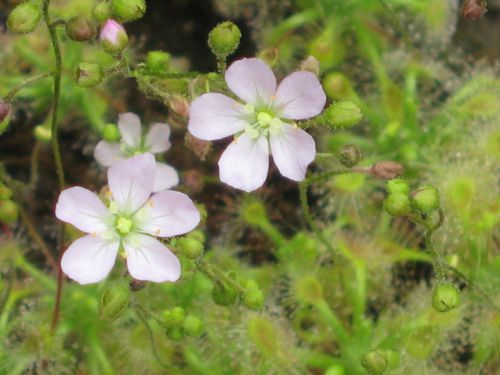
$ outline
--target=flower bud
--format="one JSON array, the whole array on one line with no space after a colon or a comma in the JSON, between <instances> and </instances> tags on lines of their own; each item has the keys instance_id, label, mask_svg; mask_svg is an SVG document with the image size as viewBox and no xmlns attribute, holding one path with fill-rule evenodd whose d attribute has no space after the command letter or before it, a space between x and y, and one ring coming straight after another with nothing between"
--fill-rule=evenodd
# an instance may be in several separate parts
<instances>
[{"instance_id":1,"label":"flower bud","mask_svg":"<svg viewBox=\"0 0 500 375\"><path fill-rule=\"evenodd\" d=\"M455 308L459 305L460 301L460 293L458 289L454 285L450 284L439 284L434 290L432 296L432 305L435 310L439 312L446 312L451 310Z\"/></svg>"},{"instance_id":2,"label":"flower bud","mask_svg":"<svg viewBox=\"0 0 500 375\"><path fill-rule=\"evenodd\" d=\"M350 128L355 125L359 123L363 117L361 110L355 103L348 101L340 101L330 105L323 114L323 118L326 122L328 127L332 129L345 128Z\"/></svg>"},{"instance_id":3,"label":"flower bud","mask_svg":"<svg viewBox=\"0 0 500 375\"><path fill-rule=\"evenodd\" d=\"M3 200L5 201L0 201L0 222L3 222L8 224L12 223L16 221L18 217L18 207L16 203L10 200Z\"/></svg>"},{"instance_id":4,"label":"flower bud","mask_svg":"<svg viewBox=\"0 0 500 375\"><path fill-rule=\"evenodd\" d=\"M472 21L481 18L487 10L486 0L465 0L462 7L461 11L461 15L464 19L468 21Z\"/></svg>"},{"instance_id":5,"label":"flower bud","mask_svg":"<svg viewBox=\"0 0 500 375\"><path fill-rule=\"evenodd\" d=\"M318 60L313 56L309 56L304 60L300 63L299 71L307 71L319 76L320 72L320 64Z\"/></svg>"},{"instance_id":6,"label":"flower bud","mask_svg":"<svg viewBox=\"0 0 500 375\"><path fill-rule=\"evenodd\" d=\"M66 32L70 39L80 42L87 41L91 40L95 38L97 34L97 29L95 24L90 20L84 17L78 16L72 18L66 22Z\"/></svg>"},{"instance_id":7,"label":"flower bud","mask_svg":"<svg viewBox=\"0 0 500 375\"><path fill-rule=\"evenodd\" d=\"M169 100L169 104L172 111L178 115L182 117L188 117L189 113L189 104L185 97L181 95L175 95Z\"/></svg>"},{"instance_id":8,"label":"flower bud","mask_svg":"<svg viewBox=\"0 0 500 375\"><path fill-rule=\"evenodd\" d=\"M360 150L357 146L352 144L342 146L338 153L338 158L341 164L349 168L350 168L358 164L361 159L362 155Z\"/></svg>"},{"instance_id":9,"label":"flower bud","mask_svg":"<svg viewBox=\"0 0 500 375\"><path fill-rule=\"evenodd\" d=\"M10 31L15 33L22 34L28 33L34 30L38 24L40 20L42 15L41 8L41 2L37 0L31 0L22 3L15 7L10 14L7 21L7 25Z\"/></svg>"},{"instance_id":10,"label":"flower bud","mask_svg":"<svg viewBox=\"0 0 500 375\"><path fill-rule=\"evenodd\" d=\"M373 165L370 171L371 175L377 178L386 179L392 179L397 177L403 173L404 169L402 165L396 162L392 161L382 161Z\"/></svg>"},{"instance_id":11,"label":"flower bud","mask_svg":"<svg viewBox=\"0 0 500 375\"><path fill-rule=\"evenodd\" d=\"M245 306L250 309L255 310L261 310L264 305L264 301L265 302L263 293L260 289L256 288L249 288L243 293L242 297L242 301Z\"/></svg>"},{"instance_id":12,"label":"flower bud","mask_svg":"<svg viewBox=\"0 0 500 375\"><path fill-rule=\"evenodd\" d=\"M0 123L2 123L9 115L11 111L11 107L10 103L8 103L2 100L0 100Z\"/></svg>"},{"instance_id":13,"label":"flower bud","mask_svg":"<svg viewBox=\"0 0 500 375\"><path fill-rule=\"evenodd\" d=\"M234 52L237 48L240 42L241 36L241 32L239 28L233 22L227 21L218 24L209 34L208 40L208 44L214 54L219 58L224 58L228 56Z\"/></svg>"},{"instance_id":14,"label":"flower bud","mask_svg":"<svg viewBox=\"0 0 500 375\"><path fill-rule=\"evenodd\" d=\"M185 319L182 324L182 326L186 334L190 336L198 337L202 335L204 331L204 326L202 320L196 316L188 315Z\"/></svg>"},{"instance_id":15,"label":"flower bud","mask_svg":"<svg viewBox=\"0 0 500 375\"><path fill-rule=\"evenodd\" d=\"M369 374L374 375L380 375L384 374L388 366L388 360L385 352L380 350L376 350L367 353L363 356L361 360L361 364L366 370Z\"/></svg>"},{"instance_id":16,"label":"flower bud","mask_svg":"<svg viewBox=\"0 0 500 375\"><path fill-rule=\"evenodd\" d=\"M51 129L49 128L45 125L39 125L34 128L34 135L36 139L44 143L50 143L51 141L52 136Z\"/></svg>"},{"instance_id":17,"label":"flower bud","mask_svg":"<svg viewBox=\"0 0 500 375\"><path fill-rule=\"evenodd\" d=\"M146 11L146 4L145 0L111 0L111 7L113 15L118 19L123 22L131 21L136 20L142 18Z\"/></svg>"},{"instance_id":18,"label":"flower bud","mask_svg":"<svg viewBox=\"0 0 500 375\"><path fill-rule=\"evenodd\" d=\"M408 215L411 211L411 204L409 199L406 194L396 193L392 193L385 199L384 204L384 208L386 212L393 216L403 216Z\"/></svg>"},{"instance_id":19,"label":"flower bud","mask_svg":"<svg viewBox=\"0 0 500 375\"><path fill-rule=\"evenodd\" d=\"M92 17L100 24L104 23L107 20L111 18L111 10L110 3L107 1L98 1L94 6L92 10Z\"/></svg>"},{"instance_id":20,"label":"flower bud","mask_svg":"<svg viewBox=\"0 0 500 375\"><path fill-rule=\"evenodd\" d=\"M102 136L105 141L110 142L116 142L120 139L121 135L117 126L114 124L109 123L109 124L104 125L102 132Z\"/></svg>"},{"instance_id":21,"label":"flower bud","mask_svg":"<svg viewBox=\"0 0 500 375\"><path fill-rule=\"evenodd\" d=\"M355 95L355 93L350 82L346 76L341 73L336 72L333 72L326 74L323 80L323 87L327 95L330 99L337 100L344 100L353 98Z\"/></svg>"},{"instance_id":22,"label":"flower bud","mask_svg":"<svg viewBox=\"0 0 500 375\"><path fill-rule=\"evenodd\" d=\"M345 368L342 366L338 364L331 366L325 371L324 375L346 375Z\"/></svg>"},{"instance_id":23,"label":"flower bud","mask_svg":"<svg viewBox=\"0 0 500 375\"><path fill-rule=\"evenodd\" d=\"M162 73L166 72L169 68L170 54L162 51L151 51L147 53L146 62L146 67L150 72L155 73Z\"/></svg>"},{"instance_id":24,"label":"flower bud","mask_svg":"<svg viewBox=\"0 0 500 375\"><path fill-rule=\"evenodd\" d=\"M256 199L252 199L244 202L241 206L241 217L247 224L255 226L259 226L264 223L268 222L268 218L266 210L262 202Z\"/></svg>"},{"instance_id":25,"label":"flower bud","mask_svg":"<svg viewBox=\"0 0 500 375\"><path fill-rule=\"evenodd\" d=\"M235 303L238 298L238 291L222 282L218 280L214 286L211 293L213 301L218 305L223 306L228 306Z\"/></svg>"},{"instance_id":26,"label":"flower bud","mask_svg":"<svg viewBox=\"0 0 500 375\"><path fill-rule=\"evenodd\" d=\"M203 244L194 238L185 237L178 240L178 245L182 251L185 256L190 259L196 259L200 257L204 252L204 248Z\"/></svg>"},{"instance_id":27,"label":"flower bud","mask_svg":"<svg viewBox=\"0 0 500 375\"><path fill-rule=\"evenodd\" d=\"M0 182L0 201L2 201L10 199L12 196L12 190Z\"/></svg>"},{"instance_id":28,"label":"flower bud","mask_svg":"<svg viewBox=\"0 0 500 375\"><path fill-rule=\"evenodd\" d=\"M169 310L164 311L162 315L165 323L168 327L171 327L180 326L183 322L186 316L186 312L185 311L182 307L178 306L175 307Z\"/></svg>"},{"instance_id":29,"label":"flower bud","mask_svg":"<svg viewBox=\"0 0 500 375\"><path fill-rule=\"evenodd\" d=\"M93 87L101 83L104 77L104 72L100 64L94 63L80 62L75 70L75 80L80 87L87 88Z\"/></svg>"},{"instance_id":30,"label":"flower bud","mask_svg":"<svg viewBox=\"0 0 500 375\"><path fill-rule=\"evenodd\" d=\"M403 194L407 195L409 192L409 187L406 181L402 180L404 179L396 178L398 179L392 179L387 182L386 187L386 191L390 194Z\"/></svg>"},{"instance_id":31,"label":"flower bud","mask_svg":"<svg viewBox=\"0 0 500 375\"><path fill-rule=\"evenodd\" d=\"M127 46L129 42L129 39L123 26L117 22L109 18L101 29L100 38L103 47L105 51L113 55L121 53Z\"/></svg>"},{"instance_id":32,"label":"flower bud","mask_svg":"<svg viewBox=\"0 0 500 375\"><path fill-rule=\"evenodd\" d=\"M191 238L196 240L202 243L205 243L206 240L204 232L201 230L197 229L195 230L194 230L187 235L188 238Z\"/></svg>"},{"instance_id":33,"label":"flower bud","mask_svg":"<svg viewBox=\"0 0 500 375\"><path fill-rule=\"evenodd\" d=\"M439 208L439 193L438 189L431 185L427 185L422 187L421 187L412 193L412 202L414 206L418 210L423 213L427 213L436 209Z\"/></svg>"},{"instance_id":34,"label":"flower bud","mask_svg":"<svg viewBox=\"0 0 500 375\"><path fill-rule=\"evenodd\" d=\"M177 341L181 340L185 335L184 329L183 328L179 326L174 326L176 327L169 327L166 331L166 335L169 339Z\"/></svg>"},{"instance_id":35,"label":"flower bud","mask_svg":"<svg viewBox=\"0 0 500 375\"><path fill-rule=\"evenodd\" d=\"M99 307L99 314L102 319L109 321L113 321L119 318L124 312L128 306L130 295L130 291L128 287L125 283L121 282L116 282L109 286L104 292L100 300Z\"/></svg>"}]
</instances>

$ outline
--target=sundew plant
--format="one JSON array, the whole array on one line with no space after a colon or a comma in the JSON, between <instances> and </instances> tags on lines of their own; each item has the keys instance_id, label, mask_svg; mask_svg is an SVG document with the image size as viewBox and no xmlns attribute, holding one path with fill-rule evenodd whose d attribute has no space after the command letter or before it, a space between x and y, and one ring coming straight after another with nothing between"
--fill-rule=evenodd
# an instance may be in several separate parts
<instances>
[{"instance_id":1,"label":"sundew plant","mask_svg":"<svg viewBox=\"0 0 500 375\"><path fill-rule=\"evenodd\" d=\"M492 0L51 0L11 0L0 3L0 367L0 375L58 374L343 375L500 375L500 89L498 45L500 2Z\"/></svg>"}]
</instances>

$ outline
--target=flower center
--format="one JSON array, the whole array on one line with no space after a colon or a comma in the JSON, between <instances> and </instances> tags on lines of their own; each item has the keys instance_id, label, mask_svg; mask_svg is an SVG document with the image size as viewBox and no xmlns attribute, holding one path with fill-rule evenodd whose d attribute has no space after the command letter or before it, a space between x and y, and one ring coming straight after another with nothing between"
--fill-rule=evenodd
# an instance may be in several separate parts
<instances>
[{"instance_id":1,"label":"flower center","mask_svg":"<svg viewBox=\"0 0 500 375\"><path fill-rule=\"evenodd\" d=\"M121 236L123 236L129 234L131 230L133 225L133 221L131 219L121 216L120 215L116 221L116 226L115 224L116 229Z\"/></svg>"},{"instance_id":2,"label":"flower center","mask_svg":"<svg viewBox=\"0 0 500 375\"><path fill-rule=\"evenodd\" d=\"M247 125L245 129L245 133L249 135L253 139L257 138L261 136L276 135L281 131L282 123L281 119L266 111L262 111L256 112L252 105L247 104L245 107L245 111L251 113L250 110L254 111L253 112L254 118L254 122Z\"/></svg>"}]
</instances>

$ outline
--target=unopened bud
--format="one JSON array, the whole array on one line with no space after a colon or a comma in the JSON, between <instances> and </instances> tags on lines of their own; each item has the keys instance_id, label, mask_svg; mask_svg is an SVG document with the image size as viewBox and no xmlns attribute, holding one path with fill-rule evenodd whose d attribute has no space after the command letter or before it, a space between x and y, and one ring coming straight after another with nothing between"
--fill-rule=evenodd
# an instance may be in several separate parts
<instances>
[{"instance_id":1,"label":"unopened bud","mask_svg":"<svg viewBox=\"0 0 500 375\"><path fill-rule=\"evenodd\" d=\"M439 193L438 189L431 185L427 185L419 188L419 189L412 193L412 202L415 208L423 213L427 213L436 209L439 208Z\"/></svg>"},{"instance_id":2,"label":"unopened bud","mask_svg":"<svg viewBox=\"0 0 500 375\"><path fill-rule=\"evenodd\" d=\"M66 32L70 39L81 42L86 41L92 40L96 37L97 33L97 27L92 21L84 17L78 16L72 18L66 22Z\"/></svg>"},{"instance_id":3,"label":"unopened bud","mask_svg":"<svg viewBox=\"0 0 500 375\"><path fill-rule=\"evenodd\" d=\"M189 113L189 104L185 97L181 95L175 95L169 100L169 104L172 111L178 115L182 117L188 117Z\"/></svg>"},{"instance_id":4,"label":"unopened bud","mask_svg":"<svg viewBox=\"0 0 500 375\"><path fill-rule=\"evenodd\" d=\"M241 36L241 32L237 25L229 21L224 22L220 23L209 33L208 40L208 44L214 54L219 58L224 58L228 56L234 52L237 48L240 42Z\"/></svg>"},{"instance_id":5,"label":"unopened bud","mask_svg":"<svg viewBox=\"0 0 500 375\"><path fill-rule=\"evenodd\" d=\"M361 110L355 103L348 101L340 101L330 105L326 110L323 115L323 117L326 122L327 126L333 129L344 128L350 128L355 125L359 123L363 118L363 114Z\"/></svg>"},{"instance_id":6,"label":"unopened bud","mask_svg":"<svg viewBox=\"0 0 500 375\"><path fill-rule=\"evenodd\" d=\"M373 176L377 178L384 179L392 179L398 177L405 171L402 165L396 162L392 161L382 161L373 165L369 173Z\"/></svg>"},{"instance_id":7,"label":"unopened bud","mask_svg":"<svg viewBox=\"0 0 500 375\"><path fill-rule=\"evenodd\" d=\"M200 318L196 317L197 316L188 315L183 322L182 326L187 335L195 337L198 337L202 335L204 331L204 327L203 322Z\"/></svg>"},{"instance_id":8,"label":"unopened bud","mask_svg":"<svg viewBox=\"0 0 500 375\"><path fill-rule=\"evenodd\" d=\"M460 293L458 289L454 285L450 284L439 284L434 290L432 296L432 305L435 310L439 312L446 312L451 310L455 308L459 305L460 301Z\"/></svg>"},{"instance_id":9,"label":"unopened bud","mask_svg":"<svg viewBox=\"0 0 500 375\"><path fill-rule=\"evenodd\" d=\"M317 76L319 76L320 72L320 64L318 60L313 56L308 56L307 58L300 63L300 68L299 66L300 71L308 71L316 75Z\"/></svg>"},{"instance_id":10,"label":"unopened bud","mask_svg":"<svg viewBox=\"0 0 500 375\"><path fill-rule=\"evenodd\" d=\"M2 100L0 100L0 123L2 123L9 115L11 111L11 105L8 103Z\"/></svg>"},{"instance_id":11,"label":"unopened bud","mask_svg":"<svg viewBox=\"0 0 500 375\"><path fill-rule=\"evenodd\" d=\"M146 57L146 67L150 72L155 73L165 73L169 68L170 56L167 52L159 51L149 51Z\"/></svg>"},{"instance_id":12,"label":"unopened bud","mask_svg":"<svg viewBox=\"0 0 500 375\"><path fill-rule=\"evenodd\" d=\"M238 291L232 287L222 282L217 281L214 286L211 293L213 301L218 305L224 306L228 306L235 303L238 298Z\"/></svg>"},{"instance_id":13,"label":"unopened bud","mask_svg":"<svg viewBox=\"0 0 500 375\"><path fill-rule=\"evenodd\" d=\"M462 7L461 11L461 15L464 19L468 21L472 21L481 18L487 10L486 0L465 0Z\"/></svg>"},{"instance_id":14,"label":"unopened bud","mask_svg":"<svg viewBox=\"0 0 500 375\"><path fill-rule=\"evenodd\" d=\"M382 375L386 370L388 366L388 360L386 355L384 351L379 350L375 350L367 353L362 357L361 364L367 371L371 375Z\"/></svg>"},{"instance_id":15,"label":"unopened bud","mask_svg":"<svg viewBox=\"0 0 500 375\"><path fill-rule=\"evenodd\" d=\"M145 0L111 0L111 6L112 12L115 18L119 19L120 21L125 22L136 20L142 18L146 11L146 4Z\"/></svg>"},{"instance_id":16,"label":"unopened bud","mask_svg":"<svg viewBox=\"0 0 500 375\"><path fill-rule=\"evenodd\" d=\"M260 289L256 288L250 288L245 291L242 296L242 301L245 306L250 309L255 310L261 310L264 305L265 300L264 297L263 293Z\"/></svg>"},{"instance_id":17,"label":"unopened bud","mask_svg":"<svg viewBox=\"0 0 500 375\"><path fill-rule=\"evenodd\" d=\"M114 124L109 123L109 124L104 125L102 132L102 136L105 141L110 142L116 142L120 139L121 135L117 126Z\"/></svg>"},{"instance_id":18,"label":"unopened bud","mask_svg":"<svg viewBox=\"0 0 500 375\"><path fill-rule=\"evenodd\" d=\"M0 201L2 201L10 199L12 196L12 190L0 182Z\"/></svg>"},{"instance_id":19,"label":"unopened bud","mask_svg":"<svg viewBox=\"0 0 500 375\"><path fill-rule=\"evenodd\" d=\"M186 313L184 309L179 306L177 306L169 310L164 311L162 315L163 315L163 319L167 327L172 327L181 326L183 322L186 317Z\"/></svg>"},{"instance_id":20,"label":"unopened bud","mask_svg":"<svg viewBox=\"0 0 500 375\"><path fill-rule=\"evenodd\" d=\"M34 135L36 139L44 143L50 143L51 141L52 136L51 129L49 128L45 125L39 125L34 128Z\"/></svg>"},{"instance_id":21,"label":"unopened bud","mask_svg":"<svg viewBox=\"0 0 500 375\"><path fill-rule=\"evenodd\" d=\"M129 39L125 30L122 25L112 19L108 19L104 25L101 30L100 36L100 40L105 51L113 55L121 53L127 46L129 42Z\"/></svg>"},{"instance_id":22,"label":"unopened bud","mask_svg":"<svg viewBox=\"0 0 500 375\"><path fill-rule=\"evenodd\" d=\"M178 240L178 245L184 255L190 259L196 259L203 255L204 247L202 243L197 240L189 237L185 237Z\"/></svg>"},{"instance_id":23,"label":"unopened bud","mask_svg":"<svg viewBox=\"0 0 500 375\"><path fill-rule=\"evenodd\" d=\"M107 1L98 1L94 6L92 10L92 17L100 24L104 23L107 20L111 18L111 10L110 3Z\"/></svg>"},{"instance_id":24,"label":"unopened bud","mask_svg":"<svg viewBox=\"0 0 500 375\"><path fill-rule=\"evenodd\" d=\"M338 153L338 158L341 164L349 168L350 168L358 164L361 159L362 155L360 150L357 146L352 144L342 146Z\"/></svg>"},{"instance_id":25,"label":"unopened bud","mask_svg":"<svg viewBox=\"0 0 500 375\"><path fill-rule=\"evenodd\" d=\"M4 201L0 201L0 222L3 222L8 224L12 223L16 221L18 217L18 207L16 203L10 200L6 200Z\"/></svg>"},{"instance_id":26,"label":"unopened bud","mask_svg":"<svg viewBox=\"0 0 500 375\"><path fill-rule=\"evenodd\" d=\"M80 62L75 70L75 80L80 87L87 88L93 87L101 83L104 77L104 73L103 69L100 64L94 63Z\"/></svg>"},{"instance_id":27,"label":"unopened bud","mask_svg":"<svg viewBox=\"0 0 500 375\"><path fill-rule=\"evenodd\" d=\"M7 25L10 31L15 33L22 34L28 33L34 30L38 24L40 20L42 15L41 2L38 0L31 0L22 3L15 7L10 14L7 20Z\"/></svg>"},{"instance_id":28,"label":"unopened bud","mask_svg":"<svg viewBox=\"0 0 500 375\"><path fill-rule=\"evenodd\" d=\"M392 179L387 182L386 187L386 191L390 194L403 194L407 195L409 192L409 187L407 183L407 182L402 179L396 178L398 179Z\"/></svg>"},{"instance_id":29,"label":"unopened bud","mask_svg":"<svg viewBox=\"0 0 500 375\"><path fill-rule=\"evenodd\" d=\"M330 73L326 74L323 80L323 87L327 95L330 99L337 100L344 100L353 98L356 95L349 80L346 76L341 73L335 72Z\"/></svg>"},{"instance_id":30,"label":"unopened bud","mask_svg":"<svg viewBox=\"0 0 500 375\"><path fill-rule=\"evenodd\" d=\"M109 286L104 292L100 300L99 307L99 314L102 319L109 321L113 321L120 317L124 312L128 306L130 295L130 291L128 287L125 283L121 282L117 282Z\"/></svg>"},{"instance_id":31,"label":"unopened bud","mask_svg":"<svg viewBox=\"0 0 500 375\"><path fill-rule=\"evenodd\" d=\"M411 204L409 199L406 194L396 193L390 194L385 200L384 203L384 208L386 212L393 216L403 216L408 215L411 211Z\"/></svg>"}]
</instances>

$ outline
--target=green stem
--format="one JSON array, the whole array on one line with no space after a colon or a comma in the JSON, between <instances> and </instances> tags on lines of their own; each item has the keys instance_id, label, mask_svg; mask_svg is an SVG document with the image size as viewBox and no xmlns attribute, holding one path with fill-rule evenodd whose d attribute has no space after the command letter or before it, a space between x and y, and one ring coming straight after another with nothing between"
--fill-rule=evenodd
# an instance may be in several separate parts
<instances>
[{"instance_id":1,"label":"green stem","mask_svg":"<svg viewBox=\"0 0 500 375\"><path fill-rule=\"evenodd\" d=\"M49 10L50 0L44 0L43 5L43 17L49 32L55 58L54 89L51 124L51 142L58 180L59 190L63 190L65 186L64 173L63 165L58 140L58 118L61 88L62 64L62 59L59 41L57 35L57 25L52 24ZM59 318L63 279L63 274L60 264L60 260L64 251L64 225L60 224L58 240L59 251L58 284L52 322L52 329L55 329Z\"/></svg>"},{"instance_id":2,"label":"green stem","mask_svg":"<svg viewBox=\"0 0 500 375\"><path fill-rule=\"evenodd\" d=\"M223 271L216 267L202 260L200 260L197 265L200 271L204 273L206 276L212 280L220 280L237 290L241 293L245 293L245 290L242 286L232 279L226 275Z\"/></svg>"},{"instance_id":3,"label":"green stem","mask_svg":"<svg viewBox=\"0 0 500 375\"><path fill-rule=\"evenodd\" d=\"M19 83L13 87L11 89L5 96L4 99L5 102L12 102L14 98L15 95L24 88L33 84L37 82L53 75L53 73L49 72L45 72L47 73L42 73L31 77Z\"/></svg>"},{"instance_id":4,"label":"green stem","mask_svg":"<svg viewBox=\"0 0 500 375\"><path fill-rule=\"evenodd\" d=\"M325 300L321 299L314 304L319 313L332 328L334 332L340 346L345 348L348 343L349 339L349 335L347 331L335 313L334 313Z\"/></svg>"}]
</instances>

